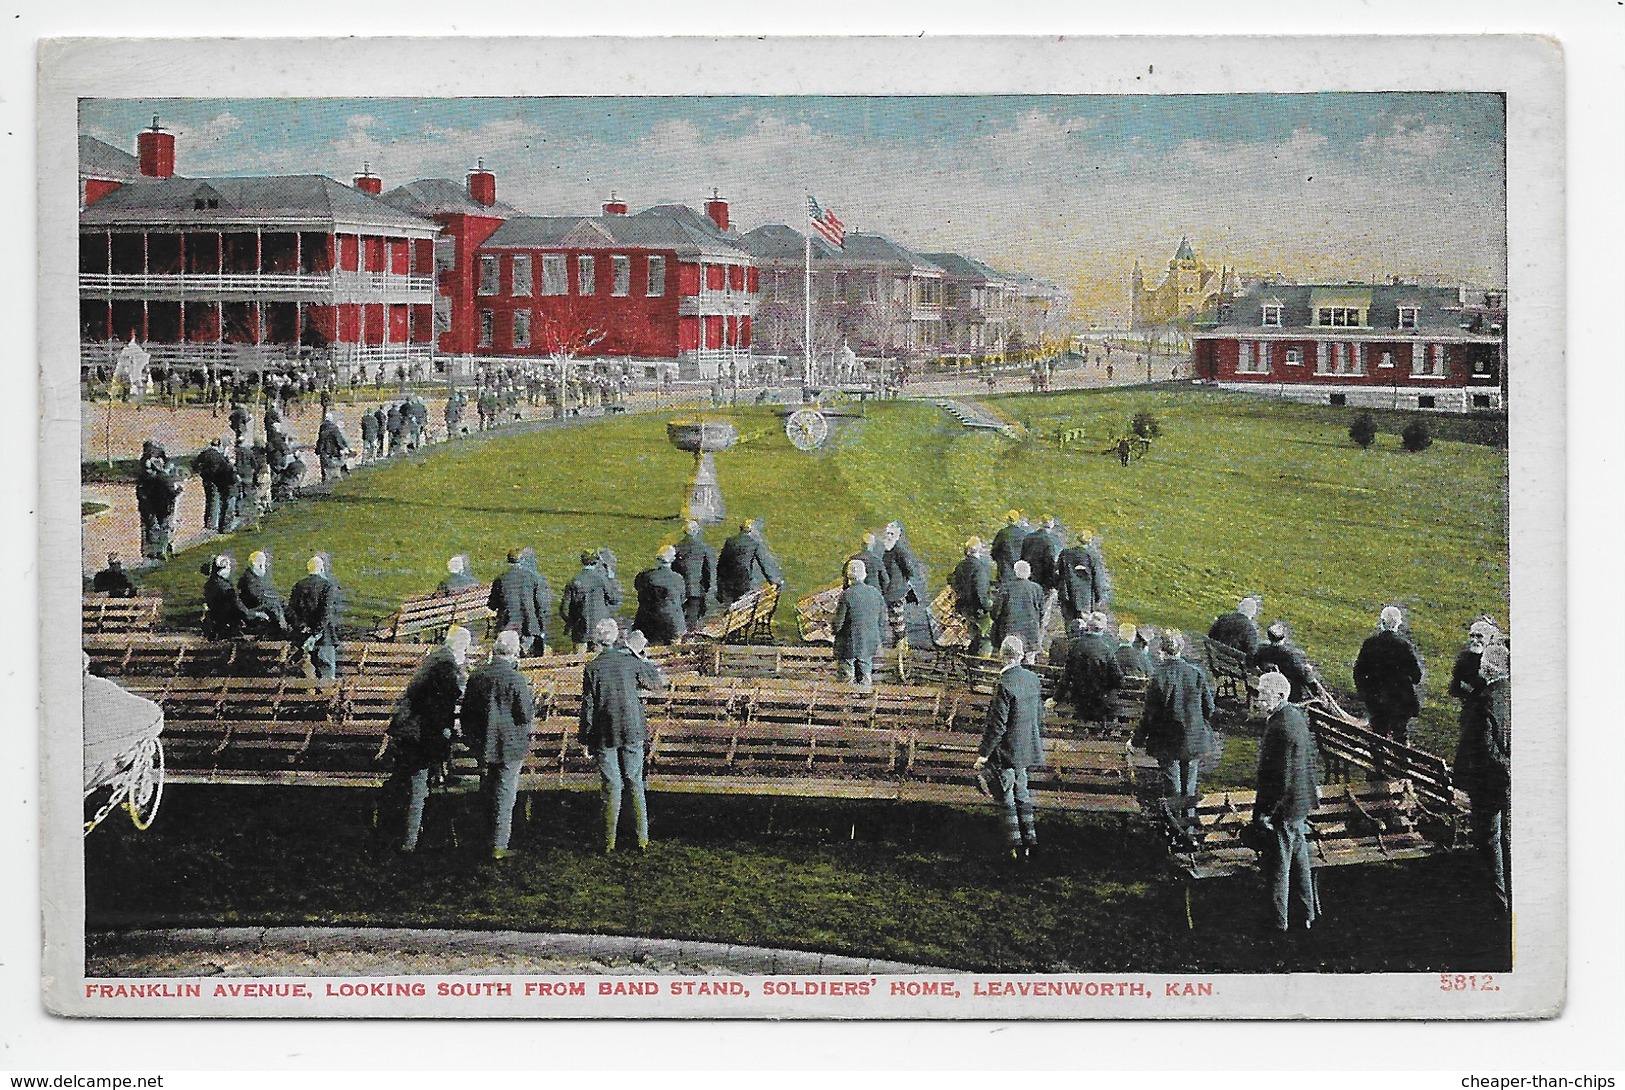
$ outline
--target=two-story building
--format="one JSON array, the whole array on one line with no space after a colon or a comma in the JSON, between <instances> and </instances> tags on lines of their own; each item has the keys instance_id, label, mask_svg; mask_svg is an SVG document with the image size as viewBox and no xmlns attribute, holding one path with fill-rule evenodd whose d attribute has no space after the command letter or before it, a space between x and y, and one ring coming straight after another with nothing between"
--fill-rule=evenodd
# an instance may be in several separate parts
<instances>
[{"instance_id":1,"label":"two-story building","mask_svg":"<svg viewBox=\"0 0 1625 1090\"><path fill-rule=\"evenodd\" d=\"M1395 282L1377 284L1259 284L1240 299L1220 305L1218 326L1193 334L1194 376L1228 388L1267 392L1293 400L1326 404L1461 412L1500 410L1504 405L1505 335L1504 312L1472 306L1466 290Z\"/></svg>"},{"instance_id":2,"label":"two-story building","mask_svg":"<svg viewBox=\"0 0 1625 1090\"><path fill-rule=\"evenodd\" d=\"M979 356L1004 353L1008 346L1017 313L1019 294L1017 277L1001 272L974 258L952 252L929 252L919 255L942 270L942 330L941 351L946 354Z\"/></svg>"}]
</instances>

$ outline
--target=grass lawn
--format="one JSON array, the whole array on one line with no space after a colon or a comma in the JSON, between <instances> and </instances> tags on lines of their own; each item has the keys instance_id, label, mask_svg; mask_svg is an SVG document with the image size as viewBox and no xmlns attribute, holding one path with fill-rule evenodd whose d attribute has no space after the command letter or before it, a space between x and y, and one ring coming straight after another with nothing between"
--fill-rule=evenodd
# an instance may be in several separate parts
<instances>
[{"instance_id":1,"label":"grass lawn","mask_svg":"<svg viewBox=\"0 0 1625 1090\"><path fill-rule=\"evenodd\" d=\"M715 415L736 421L742 442L716 459L729 512L728 525L710 532L716 546L742 516L765 515L767 540L784 565L791 595L831 583L863 531L900 517L939 587L972 533L990 536L1011 506L1102 533L1120 615L1200 631L1245 592L1265 595L1264 621L1285 618L1336 689L1351 691L1350 665L1384 602L1403 602L1431 675L1419 737L1439 753L1453 749L1454 704L1442 692L1468 619L1482 611L1506 618L1508 602L1506 456L1494 447L1440 438L1424 454L1405 454L1391 433L1362 453L1345 436L1354 411L1281 403L1181 386L995 397L990 402L1029 428L1020 441L962 427L931 403L871 402L866 418L839 426L823 448L806 454L789 445L773 407L738 407ZM580 549L608 545L619 555L623 585L677 532L691 459L669 446L661 413L461 441L354 475L323 497L286 505L254 532L227 539L240 563L253 548L272 549L279 583L292 584L311 550L331 551L356 625L384 615L404 596L433 589L451 554L467 552L481 578L495 575L509 546L534 544L555 593L574 574ZM165 593L172 620L197 616L206 549L185 552L144 580ZM1146 458L1125 469L1097 450L1142 408L1157 415L1164 434ZM1051 436L1080 426L1091 441L1062 449ZM787 606L778 616L781 639L794 640L793 613Z\"/></svg>"},{"instance_id":2,"label":"grass lawn","mask_svg":"<svg viewBox=\"0 0 1625 1090\"><path fill-rule=\"evenodd\" d=\"M382 793L336 789L176 787L167 792L157 824L140 834L116 815L86 840L87 929L275 924L452 927L644 935L819 950L979 971L1175 972L1317 971L1501 971L1511 957L1507 929L1492 919L1473 853L1319 871L1323 921L1288 944L1260 931L1264 895L1257 876L1206 880L1192 889L1193 930L1186 926L1185 890L1147 826L1116 816L1039 815L1045 856L1017 873L996 862L1000 822L988 808L659 795L650 797L654 851L601 856L596 794L537 791L516 813L514 844L523 854L497 865L487 858L477 795L434 796L418 854L395 854L399 816Z\"/></svg>"}]
</instances>

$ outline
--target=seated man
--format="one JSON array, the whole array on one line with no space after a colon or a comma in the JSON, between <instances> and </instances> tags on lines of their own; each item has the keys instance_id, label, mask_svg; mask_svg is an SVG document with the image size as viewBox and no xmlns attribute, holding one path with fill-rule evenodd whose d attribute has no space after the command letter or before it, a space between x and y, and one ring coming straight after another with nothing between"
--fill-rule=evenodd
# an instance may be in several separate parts
<instances>
[{"instance_id":1,"label":"seated man","mask_svg":"<svg viewBox=\"0 0 1625 1090\"><path fill-rule=\"evenodd\" d=\"M1289 702L1300 706L1313 693L1313 670L1303 653L1289 642L1289 632L1284 622L1278 620L1270 625L1266 633L1267 641L1251 655L1250 664L1262 672L1273 670L1284 676L1290 684Z\"/></svg>"},{"instance_id":2,"label":"seated man","mask_svg":"<svg viewBox=\"0 0 1625 1090\"><path fill-rule=\"evenodd\" d=\"M284 602L270 578L268 554L261 549L251 553L249 567L238 581L237 590L242 603L251 611L263 613L266 619L263 623L249 623L249 631L275 636L285 634L287 627Z\"/></svg>"},{"instance_id":3,"label":"seated man","mask_svg":"<svg viewBox=\"0 0 1625 1090\"><path fill-rule=\"evenodd\" d=\"M206 639L230 639L242 636L246 622L252 620L266 620L264 611L251 611L243 603L231 581L232 559L225 553L214 557L209 565L210 575L204 586L203 595L205 609L202 625L202 633Z\"/></svg>"},{"instance_id":4,"label":"seated man","mask_svg":"<svg viewBox=\"0 0 1625 1090\"><path fill-rule=\"evenodd\" d=\"M1236 609L1220 615L1215 621L1208 634L1210 639L1241 651L1245 656L1250 656L1259 648L1260 640L1256 622L1261 606L1261 598L1249 595L1239 601Z\"/></svg>"},{"instance_id":5,"label":"seated man","mask_svg":"<svg viewBox=\"0 0 1625 1090\"><path fill-rule=\"evenodd\" d=\"M478 585L479 581L467 572L468 558L465 554L450 557L446 565L448 574L437 587L437 593L450 594Z\"/></svg>"},{"instance_id":6,"label":"seated man","mask_svg":"<svg viewBox=\"0 0 1625 1090\"><path fill-rule=\"evenodd\" d=\"M91 588L93 592L107 594L113 597L131 598L139 594L136 583L123 566L118 554L110 553L107 556L107 567L93 577Z\"/></svg>"}]
</instances>

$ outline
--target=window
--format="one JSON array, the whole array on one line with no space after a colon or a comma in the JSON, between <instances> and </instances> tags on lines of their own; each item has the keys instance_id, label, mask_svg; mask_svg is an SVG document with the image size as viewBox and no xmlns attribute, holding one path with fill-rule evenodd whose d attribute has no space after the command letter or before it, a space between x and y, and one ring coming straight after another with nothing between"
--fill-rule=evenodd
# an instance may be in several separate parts
<instances>
[{"instance_id":1,"label":"window","mask_svg":"<svg viewBox=\"0 0 1625 1090\"><path fill-rule=\"evenodd\" d=\"M650 297L659 297L664 295L666 276L665 260L663 256L653 255L648 258L648 270L646 295Z\"/></svg>"},{"instance_id":2,"label":"window","mask_svg":"<svg viewBox=\"0 0 1625 1090\"><path fill-rule=\"evenodd\" d=\"M1303 362L1303 352L1301 348L1293 347L1288 347L1285 353L1285 363L1289 366L1301 366Z\"/></svg>"},{"instance_id":3,"label":"window","mask_svg":"<svg viewBox=\"0 0 1625 1090\"><path fill-rule=\"evenodd\" d=\"M577 293L584 296L595 294L596 287L595 264L594 257L590 255L579 255L577 259Z\"/></svg>"},{"instance_id":4,"label":"window","mask_svg":"<svg viewBox=\"0 0 1625 1090\"><path fill-rule=\"evenodd\" d=\"M1358 308L1348 307L1321 307L1317 309L1316 324L1325 327L1360 327L1364 325L1364 312Z\"/></svg>"},{"instance_id":5,"label":"window","mask_svg":"<svg viewBox=\"0 0 1625 1090\"><path fill-rule=\"evenodd\" d=\"M500 259L494 255L482 255L480 259L480 274L478 294L487 296L500 294Z\"/></svg>"},{"instance_id":6,"label":"window","mask_svg":"<svg viewBox=\"0 0 1625 1090\"><path fill-rule=\"evenodd\" d=\"M1432 395L1418 395L1418 408L1430 409L1436 408L1436 398Z\"/></svg>"},{"instance_id":7,"label":"window","mask_svg":"<svg viewBox=\"0 0 1625 1090\"><path fill-rule=\"evenodd\" d=\"M1267 304L1262 307L1261 326L1278 328L1282 326L1282 315L1283 307L1279 304Z\"/></svg>"},{"instance_id":8,"label":"window","mask_svg":"<svg viewBox=\"0 0 1625 1090\"><path fill-rule=\"evenodd\" d=\"M1491 399L1489 395L1485 394L1474 394L1472 397L1472 405L1476 408L1491 408Z\"/></svg>"},{"instance_id":9,"label":"window","mask_svg":"<svg viewBox=\"0 0 1625 1090\"><path fill-rule=\"evenodd\" d=\"M1446 346L1442 344L1429 345L1419 343L1412 346L1412 374L1417 376L1434 377L1444 377L1446 373Z\"/></svg>"},{"instance_id":10,"label":"window","mask_svg":"<svg viewBox=\"0 0 1625 1090\"><path fill-rule=\"evenodd\" d=\"M1328 400L1330 405L1335 406L1342 406L1346 405L1346 395L1339 393L1329 394Z\"/></svg>"},{"instance_id":11,"label":"window","mask_svg":"<svg viewBox=\"0 0 1625 1090\"><path fill-rule=\"evenodd\" d=\"M542 259L542 296L560 296L569 294L566 269L566 257L562 254L543 254Z\"/></svg>"},{"instance_id":12,"label":"window","mask_svg":"<svg viewBox=\"0 0 1625 1090\"><path fill-rule=\"evenodd\" d=\"M1419 307L1402 305L1398 309L1398 329L1414 329L1418 328Z\"/></svg>"},{"instance_id":13,"label":"window","mask_svg":"<svg viewBox=\"0 0 1625 1090\"><path fill-rule=\"evenodd\" d=\"M613 296L628 296L630 289L630 258L623 255L613 255L611 259L613 276L612 291Z\"/></svg>"},{"instance_id":14,"label":"window","mask_svg":"<svg viewBox=\"0 0 1625 1090\"><path fill-rule=\"evenodd\" d=\"M494 312L490 310L481 310L480 315L480 333L479 346L488 347L492 344L494 333Z\"/></svg>"},{"instance_id":15,"label":"window","mask_svg":"<svg viewBox=\"0 0 1625 1090\"><path fill-rule=\"evenodd\" d=\"M512 260L512 295L521 298L530 296L533 289L532 258L528 255L515 255Z\"/></svg>"},{"instance_id":16,"label":"window","mask_svg":"<svg viewBox=\"0 0 1625 1090\"><path fill-rule=\"evenodd\" d=\"M1393 353L1389 351L1383 351L1380 356L1378 367L1381 369L1392 369L1394 365Z\"/></svg>"},{"instance_id":17,"label":"window","mask_svg":"<svg viewBox=\"0 0 1625 1090\"><path fill-rule=\"evenodd\" d=\"M514 347L529 347L531 337L531 315L529 311L516 311L513 316L513 336L512 343Z\"/></svg>"},{"instance_id":18,"label":"window","mask_svg":"<svg viewBox=\"0 0 1625 1090\"><path fill-rule=\"evenodd\" d=\"M1251 342L1240 342L1237 373L1256 374L1269 374L1269 348L1267 344Z\"/></svg>"}]
</instances>

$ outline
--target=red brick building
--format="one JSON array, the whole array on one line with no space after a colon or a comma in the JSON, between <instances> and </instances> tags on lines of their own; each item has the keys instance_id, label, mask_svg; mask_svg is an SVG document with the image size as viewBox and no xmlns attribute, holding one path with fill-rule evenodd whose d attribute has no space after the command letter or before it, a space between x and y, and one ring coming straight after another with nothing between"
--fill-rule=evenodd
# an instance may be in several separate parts
<instances>
[{"instance_id":1,"label":"red brick building","mask_svg":"<svg viewBox=\"0 0 1625 1090\"><path fill-rule=\"evenodd\" d=\"M1193 334L1194 376L1228 388L1267 392L1293 400L1329 404L1461 412L1501 410L1504 406L1505 334L1504 294L1394 282L1385 284L1257 285L1243 297L1220 305L1218 327Z\"/></svg>"}]
</instances>

